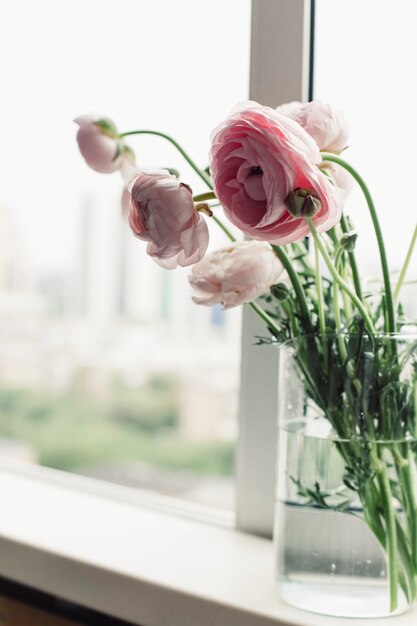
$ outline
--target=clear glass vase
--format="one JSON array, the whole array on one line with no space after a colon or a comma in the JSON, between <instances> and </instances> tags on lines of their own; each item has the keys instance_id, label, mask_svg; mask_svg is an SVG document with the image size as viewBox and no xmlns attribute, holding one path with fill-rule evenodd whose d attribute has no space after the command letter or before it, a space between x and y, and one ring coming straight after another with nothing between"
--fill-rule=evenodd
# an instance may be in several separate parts
<instances>
[{"instance_id":1,"label":"clear glass vase","mask_svg":"<svg viewBox=\"0 0 417 626\"><path fill-rule=\"evenodd\" d=\"M416 594L417 552L417 472L416 463L417 361L417 337L380 335L376 342L367 337L339 336L300 338L280 347L278 478L274 537L276 560L276 573L281 597L289 604L313 612L342 617L378 617L401 613L413 604Z\"/></svg>"}]
</instances>

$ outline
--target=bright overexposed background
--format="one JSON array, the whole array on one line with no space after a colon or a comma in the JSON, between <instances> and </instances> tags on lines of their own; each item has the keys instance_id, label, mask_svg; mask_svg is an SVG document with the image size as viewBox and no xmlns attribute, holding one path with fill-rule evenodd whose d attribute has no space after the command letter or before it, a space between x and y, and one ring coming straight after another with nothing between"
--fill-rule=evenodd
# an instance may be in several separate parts
<instances>
[{"instance_id":1,"label":"bright overexposed background","mask_svg":"<svg viewBox=\"0 0 417 626\"><path fill-rule=\"evenodd\" d=\"M120 130L155 129L172 135L202 168L207 166L210 133L236 103L247 98L249 75L250 0L199 2L191 0L121 0L117 3L95 0L63 2L18 0L0 5L0 27L2 148L0 152L0 432L2 453L60 468L225 506L231 506L239 358L239 312L197 307L192 303L186 270L164 272L146 256L144 243L135 240L120 215L121 178L118 174L102 175L88 169L77 150L75 117L92 110L114 119ZM169 143L155 136L130 139L140 167L176 167L195 193L205 191L204 185ZM224 235L211 227L211 247L225 243Z\"/></svg>"},{"instance_id":2,"label":"bright overexposed background","mask_svg":"<svg viewBox=\"0 0 417 626\"><path fill-rule=\"evenodd\" d=\"M415 67L417 56L417 40L415 34L415 25L417 21L417 4L408 0L399 0L394 3L388 0L317 0L314 97L335 104L345 112L351 128L349 147L343 155L361 174L369 186L375 201L385 238L390 268L397 271L401 266L417 220L417 201L414 190L417 162L417 136L415 86ZM375 239L366 206L360 192L355 188L347 202L346 211L352 217L359 233L357 251L363 273L381 276ZM417 279L417 258L416 253L410 267L409 278ZM409 289L408 299L410 307L417 313L416 298Z\"/></svg>"}]
</instances>

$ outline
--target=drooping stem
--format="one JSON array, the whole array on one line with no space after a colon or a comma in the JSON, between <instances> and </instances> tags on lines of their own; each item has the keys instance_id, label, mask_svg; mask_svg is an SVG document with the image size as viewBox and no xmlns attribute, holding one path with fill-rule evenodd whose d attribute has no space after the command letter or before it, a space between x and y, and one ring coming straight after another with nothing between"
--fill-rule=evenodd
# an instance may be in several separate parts
<instances>
[{"instance_id":1,"label":"drooping stem","mask_svg":"<svg viewBox=\"0 0 417 626\"><path fill-rule=\"evenodd\" d=\"M417 239L417 225L416 225L406 256L404 263L402 267L396 287L393 296L395 302L398 299L399 293L403 284L404 280L411 258Z\"/></svg>"},{"instance_id":2,"label":"drooping stem","mask_svg":"<svg viewBox=\"0 0 417 626\"><path fill-rule=\"evenodd\" d=\"M328 268L334 279L350 298L362 317L371 337L375 335L375 329L373 323L366 310L363 304L356 294L342 278L336 269L328 254L326 249L311 219L312 218L305 218L313 237Z\"/></svg>"},{"instance_id":3,"label":"drooping stem","mask_svg":"<svg viewBox=\"0 0 417 626\"><path fill-rule=\"evenodd\" d=\"M380 256L384 283L386 304L387 327L387 331L391 333L396 333L396 327L394 307L388 264L385 247L377 213L372 197L368 188L361 176L354 168L340 157L334 154L322 152L322 156L323 160L336 163L350 173L359 185L363 193L366 200L373 224L377 240Z\"/></svg>"},{"instance_id":4,"label":"drooping stem","mask_svg":"<svg viewBox=\"0 0 417 626\"><path fill-rule=\"evenodd\" d=\"M180 153L183 157L197 174L206 184L211 190L213 187L209 175L205 171L200 169L187 153L173 138L166 134L158 131L150 130L136 130L122 133L118 136L121 138L134 135L152 135L161 137L165 139L171 143Z\"/></svg>"}]
</instances>

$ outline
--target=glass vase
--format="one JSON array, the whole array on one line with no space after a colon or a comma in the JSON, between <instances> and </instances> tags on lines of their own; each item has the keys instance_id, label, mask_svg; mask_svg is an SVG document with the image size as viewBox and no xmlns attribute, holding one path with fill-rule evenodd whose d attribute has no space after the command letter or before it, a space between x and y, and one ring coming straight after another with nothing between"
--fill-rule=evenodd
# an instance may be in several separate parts
<instances>
[{"instance_id":1,"label":"glass vase","mask_svg":"<svg viewBox=\"0 0 417 626\"><path fill-rule=\"evenodd\" d=\"M292 605L312 612L343 617L380 617L401 613L412 605L416 596L417 550L417 468L416 464L417 362L417 335L380 335L376 337L334 335L302 337L286 343L279 348L279 431L277 493L274 538L277 578L282 599Z\"/></svg>"}]
</instances>

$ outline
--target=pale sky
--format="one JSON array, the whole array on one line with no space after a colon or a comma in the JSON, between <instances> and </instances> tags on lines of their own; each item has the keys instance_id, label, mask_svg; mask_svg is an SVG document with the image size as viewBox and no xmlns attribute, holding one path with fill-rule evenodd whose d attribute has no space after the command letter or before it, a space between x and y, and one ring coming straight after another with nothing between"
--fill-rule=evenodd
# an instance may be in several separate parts
<instances>
[{"instance_id":1,"label":"pale sky","mask_svg":"<svg viewBox=\"0 0 417 626\"><path fill-rule=\"evenodd\" d=\"M417 220L417 195L415 191L417 164L416 66L417 62L417 40L415 30L417 19L417 3L413 0L318 0L316 62L316 82L315 97L337 104L346 114L351 126L350 148L343 155L358 170L369 186L377 208L388 250L390 267L394 269L401 265ZM347 202L346 211L352 215L359 232L358 251L363 267L380 271L374 236L366 207L360 193L356 189ZM417 278L417 249L410 266L410 277Z\"/></svg>"},{"instance_id":2,"label":"pale sky","mask_svg":"<svg viewBox=\"0 0 417 626\"><path fill-rule=\"evenodd\" d=\"M224 119L233 104L246 98L248 93L250 0L212 0L208 2L157 0L120 0L116 3L105 0L36 0L14 0L0 4L1 113L0 188L0 206L8 208L24 230L25 253L37 267L44 269L71 265L79 238L78 228L80 198L85 194L107 191L117 204L121 186L119 175L102 175L89 170L78 153L75 140L76 128L72 121L74 117L92 110L112 117L122 131L140 128L156 129L172 134L203 167L208 164L209 132ZM130 141L141 166L176 166L196 192L205 190L170 145L159 139L147 137Z\"/></svg>"},{"instance_id":3,"label":"pale sky","mask_svg":"<svg viewBox=\"0 0 417 626\"><path fill-rule=\"evenodd\" d=\"M79 239L78 226L80 197L96 190L105 191L117 201L120 187L119 175L106 176L90 171L78 154L72 118L92 109L114 118L121 130L150 127L172 133L202 165L207 163L210 131L223 120L230 108L248 96L250 0L176 0L121 0L117 3L103 0L36 0L15 0L0 4L1 112L2 128L0 206L8 207L23 228L25 252L37 268L64 267L71 265ZM316 71L316 97L333 102L345 111L351 126L351 148L344 154L369 182L376 199L387 240L392 267L399 265L416 219L415 183L417 132L414 92L417 41L414 30L417 22L417 4L412 0L359 0L318 0ZM144 138L131 140L141 166L177 166L196 192L203 189L180 159L163 140ZM374 242L366 210L359 193L352 194L348 207L360 229L359 252L362 258L368 257L371 268L377 267Z\"/></svg>"}]
</instances>

